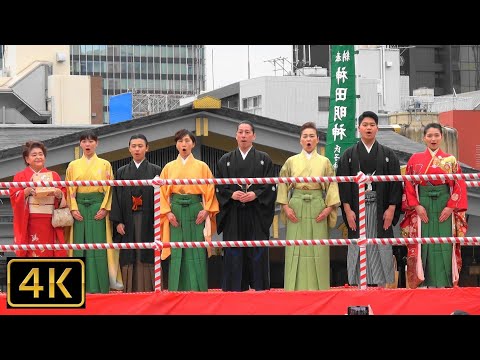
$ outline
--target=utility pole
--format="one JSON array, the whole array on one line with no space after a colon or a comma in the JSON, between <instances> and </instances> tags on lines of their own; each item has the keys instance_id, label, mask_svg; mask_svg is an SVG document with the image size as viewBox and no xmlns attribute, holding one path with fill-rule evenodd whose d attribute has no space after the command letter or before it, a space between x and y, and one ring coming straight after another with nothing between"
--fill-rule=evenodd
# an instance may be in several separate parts
<instances>
[{"instance_id":1,"label":"utility pole","mask_svg":"<svg viewBox=\"0 0 480 360\"><path fill-rule=\"evenodd\" d=\"M249 49L249 45L247 45L247 49L248 65L248 79L250 79L250 64Z\"/></svg>"},{"instance_id":2,"label":"utility pole","mask_svg":"<svg viewBox=\"0 0 480 360\"><path fill-rule=\"evenodd\" d=\"M214 81L214 65L213 60L214 62L213 47L212 49L212 58L211 56L212 60L212 90L216 89L215 88Z\"/></svg>"}]
</instances>

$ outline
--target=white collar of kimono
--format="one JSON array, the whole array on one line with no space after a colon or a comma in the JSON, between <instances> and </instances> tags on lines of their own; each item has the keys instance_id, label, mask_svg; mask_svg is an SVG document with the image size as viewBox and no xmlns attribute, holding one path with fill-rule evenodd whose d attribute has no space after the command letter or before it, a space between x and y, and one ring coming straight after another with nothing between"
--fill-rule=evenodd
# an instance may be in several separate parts
<instances>
[{"instance_id":1,"label":"white collar of kimono","mask_svg":"<svg viewBox=\"0 0 480 360\"><path fill-rule=\"evenodd\" d=\"M29 168L36 174L37 174L41 173L44 168L44 167L38 171L34 170L30 165Z\"/></svg>"},{"instance_id":2,"label":"white collar of kimono","mask_svg":"<svg viewBox=\"0 0 480 360\"><path fill-rule=\"evenodd\" d=\"M139 168L142 163L145 159L141 159L143 160L138 163L134 160L133 160L135 164L137 169Z\"/></svg>"},{"instance_id":3,"label":"white collar of kimono","mask_svg":"<svg viewBox=\"0 0 480 360\"><path fill-rule=\"evenodd\" d=\"M361 140L366 149L369 154L371 150L376 141L376 140L369 146L364 143L362 139Z\"/></svg>"},{"instance_id":4,"label":"white collar of kimono","mask_svg":"<svg viewBox=\"0 0 480 360\"><path fill-rule=\"evenodd\" d=\"M181 160L183 165L185 165L189 158L194 156L190 152L189 156L188 156L184 159L179 153L178 158L182 159Z\"/></svg>"},{"instance_id":5,"label":"white collar of kimono","mask_svg":"<svg viewBox=\"0 0 480 360\"><path fill-rule=\"evenodd\" d=\"M303 148L302 151L305 155L308 160L310 160L312 156L312 155L317 153L316 149L315 149L311 152L310 153L306 152Z\"/></svg>"},{"instance_id":6,"label":"white collar of kimono","mask_svg":"<svg viewBox=\"0 0 480 360\"><path fill-rule=\"evenodd\" d=\"M428 149L432 157L435 156L440 148L438 148L434 151L432 151L429 147Z\"/></svg>"},{"instance_id":7,"label":"white collar of kimono","mask_svg":"<svg viewBox=\"0 0 480 360\"><path fill-rule=\"evenodd\" d=\"M239 150L242 156L242 157L244 161L247 156L250 150L252 149L253 145L244 153L239 147Z\"/></svg>"}]
</instances>

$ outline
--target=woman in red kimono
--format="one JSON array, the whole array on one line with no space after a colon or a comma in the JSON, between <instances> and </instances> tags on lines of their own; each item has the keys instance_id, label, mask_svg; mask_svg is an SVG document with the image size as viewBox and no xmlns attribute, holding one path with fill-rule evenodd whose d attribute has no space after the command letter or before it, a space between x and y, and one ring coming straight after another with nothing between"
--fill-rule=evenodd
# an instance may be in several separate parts
<instances>
[{"instance_id":1,"label":"woman in red kimono","mask_svg":"<svg viewBox=\"0 0 480 360\"><path fill-rule=\"evenodd\" d=\"M437 180L405 181L404 192L402 200L402 210L405 211L405 216L400 225L403 237L444 237L449 236L462 237L466 235L467 226L465 215L467 208L467 192L465 180L446 180ZM407 270L407 278L410 288L415 288L420 285L428 287L448 287L457 286L461 265L460 244L415 244L408 245ZM441 125L437 123L432 123L425 126L424 131L424 140L427 146L425 152L413 154L407 164L406 175L462 173L461 168L455 157L442 151L440 147L443 134Z\"/></svg>"},{"instance_id":2,"label":"woman in red kimono","mask_svg":"<svg viewBox=\"0 0 480 360\"><path fill-rule=\"evenodd\" d=\"M65 244L62 227L54 228L51 223L54 208L66 207L66 189L62 187L27 187L25 188L10 188L10 197L13 213L14 240L15 244ZM13 179L14 182L31 181L62 181L57 172L44 168L47 150L42 142L29 141L23 147L23 157L27 167L15 175ZM67 256L66 250L17 250L16 255L20 257L60 257Z\"/></svg>"}]
</instances>

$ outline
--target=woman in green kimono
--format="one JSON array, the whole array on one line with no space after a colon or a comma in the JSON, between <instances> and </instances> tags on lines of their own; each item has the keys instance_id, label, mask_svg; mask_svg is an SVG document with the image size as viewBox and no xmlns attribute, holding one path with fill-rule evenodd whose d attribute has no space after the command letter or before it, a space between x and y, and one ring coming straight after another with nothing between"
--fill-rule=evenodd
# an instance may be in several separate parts
<instances>
[{"instance_id":1,"label":"woman in green kimono","mask_svg":"<svg viewBox=\"0 0 480 360\"><path fill-rule=\"evenodd\" d=\"M335 227L337 217L337 208L340 204L338 185L335 181L330 183L309 183L279 184L276 202L282 206L281 218L287 225L286 239L290 240L299 239L329 239L329 228ZM324 290L330 288L330 257L329 246L287 246L285 253L285 278L284 282L285 290ZM280 177L334 176L335 174L331 163L329 159L317 153L317 146L319 139L314 122L308 122L301 126L300 143L303 149L300 153L287 159L280 172Z\"/></svg>"},{"instance_id":2,"label":"woman in green kimono","mask_svg":"<svg viewBox=\"0 0 480 360\"><path fill-rule=\"evenodd\" d=\"M69 242L74 244L95 243L112 243L112 230L109 215L112 199L111 186L67 186L68 197L67 202L75 221L69 235ZM123 285L119 263L119 251L115 249L105 250L71 250L70 254L74 257L86 257L86 293L109 293L109 289L118 290L123 290ZM80 146L83 152L82 157L69 163L66 172L65 181L84 181L107 180L113 179L113 172L110 162L97 156L96 149L99 142L98 138L93 130L86 130L80 134Z\"/></svg>"},{"instance_id":3,"label":"woman in green kimono","mask_svg":"<svg viewBox=\"0 0 480 360\"><path fill-rule=\"evenodd\" d=\"M160 203L160 224L163 243L185 241L189 242L202 241L211 241L211 234L216 231L216 215L219 211L219 206L215 193L215 188L213 184L172 185L161 186ZM160 259L164 260L171 254L168 277L168 291L208 291L208 273L207 254L210 254L210 249L198 248L178 248L174 249L164 248ZM212 172L206 163L195 158L191 152L197 142L193 132L185 129L177 131L174 138L179 155L176 159L166 164L160 175L160 179L198 179L213 178Z\"/></svg>"},{"instance_id":4,"label":"woman in green kimono","mask_svg":"<svg viewBox=\"0 0 480 360\"><path fill-rule=\"evenodd\" d=\"M402 236L407 237L461 237L465 236L468 227L465 214L468 207L467 187L464 180L433 180L405 181L402 208L406 213L400 225ZM415 288L420 285L434 288L439 287L452 287L458 285L461 268L461 261L460 244L408 244L407 273L408 284L410 288ZM425 151L413 154L407 164L406 175L418 175L429 174L433 175L463 173L459 163L453 155L443 152L440 147L443 136L442 126L436 122L425 125L424 132L424 141L428 147Z\"/></svg>"}]
</instances>

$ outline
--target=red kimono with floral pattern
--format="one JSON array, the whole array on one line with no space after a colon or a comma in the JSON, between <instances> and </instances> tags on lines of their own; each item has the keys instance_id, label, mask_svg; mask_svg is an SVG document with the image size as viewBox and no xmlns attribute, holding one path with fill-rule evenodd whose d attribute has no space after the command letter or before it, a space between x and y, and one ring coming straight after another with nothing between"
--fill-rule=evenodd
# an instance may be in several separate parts
<instances>
[{"instance_id":1,"label":"red kimono with floral pattern","mask_svg":"<svg viewBox=\"0 0 480 360\"><path fill-rule=\"evenodd\" d=\"M24 188L12 188L9 189L10 195L10 200L13 211L14 244L56 244L54 243L64 244L64 227L54 228L51 224L52 214L48 214L40 213L30 214L30 207L28 199L24 194ZM19 257L67 257L67 250L18 250L14 252ZM23 182L31 181L34 172L30 167L26 167L25 169L17 173L12 180L15 182ZM55 172L44 168L39 172L51 172L54 181L61 181L60 176ZM54 208L58 208L61 201L54 197ZM66 187L60 187L64 195L64 199L66 196Z\"/></svg>"},{"instance_id":2,"label":"red kimono with floral pattern","mask_svg":"<svg viewBox=\"0 0 480 360\"><path fill-rule=\"evenodd\" d=\"M415 210L415 206L419 205L418 192L418 185L438 185L445 184L449 185L450 191L450 198L447 203L447 207L454 209L452 216L452 236L457 237L462 237L466 235L467 225L465 217L465 213L467 209L467 190L465 180L447 180L437 180L405 181L404 192L402 198L402 210L406 213L400 225L401 233L403 237L421 237L421 232L419 231L420 221ZM428 147L425 152L413 154L407 164L406 171L406 175L439 174L462 173L461 168L455 157L439 149L433 158ZM407 278L410 288L416 288L424 279L422 260L420 254L420 244L407 245L408 250L407 261ZM452 281L455 287L458 283L459 275L461 268L462 262L459 244L453 244L452 259Z\"/></svg>"}]
</instances>

